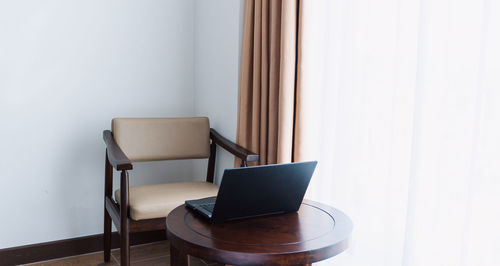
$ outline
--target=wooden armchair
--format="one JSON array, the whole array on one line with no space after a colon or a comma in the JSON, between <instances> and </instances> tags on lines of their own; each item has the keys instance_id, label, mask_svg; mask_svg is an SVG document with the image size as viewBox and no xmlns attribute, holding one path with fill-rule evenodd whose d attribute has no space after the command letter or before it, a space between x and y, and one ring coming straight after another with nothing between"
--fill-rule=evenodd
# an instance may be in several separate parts
<instances>
[{"instance_id":1,"label":"wooden armchair","mask_svg":"<svg viewBox=\"0 0 500 266\"><path fill-rule=\"evenodd\" d=\"M130 265L130 249L129 233L136 232L158 230L165 230L165 218L169 212L189 199L215 196L218 190L217 186L213 184L216 154L216 144L227 150L242 160L242 166L246 166L248 161L258 161L259 156L228 140L209 127L209 120L205 117L196 117L192 118L115 118L112 122L112 131L106 130L102 134L106 145L104 213L104 258L105 262L110 262L111 236L111 221L115 224L120 236L121 260L121 265ZM208 169L205 182L185 182L129 187L129 170L133 169L133 162L184 159L196 159L199 158L208 158ZM112 197L113 181L113 168L121 172L120 189L115 192L115 201Z\"/></svg>"}]
</instances>

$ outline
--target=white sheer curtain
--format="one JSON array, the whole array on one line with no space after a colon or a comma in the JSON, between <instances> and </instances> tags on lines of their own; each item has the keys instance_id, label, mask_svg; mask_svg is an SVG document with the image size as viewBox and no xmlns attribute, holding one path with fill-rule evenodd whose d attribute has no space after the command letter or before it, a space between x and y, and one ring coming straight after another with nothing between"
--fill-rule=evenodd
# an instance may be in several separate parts
<instances>
[{"instance_id":1,"label":"white sheer curtain","mask_svg":"<svg viewBox=\"0 0 500 266\"><path fill-rule=\"evenodd\" d=\"M351 249L345 253L320 264L325 265L496 265L500 265L500 0L301 0L301 40L303 44L300 54L301 65L298 83L300 88L298 117L301 122L299 160L318 159L319 166L310 186L308 197L340 208L354 220L354 230Z\"/></svg>"}]
</instances>

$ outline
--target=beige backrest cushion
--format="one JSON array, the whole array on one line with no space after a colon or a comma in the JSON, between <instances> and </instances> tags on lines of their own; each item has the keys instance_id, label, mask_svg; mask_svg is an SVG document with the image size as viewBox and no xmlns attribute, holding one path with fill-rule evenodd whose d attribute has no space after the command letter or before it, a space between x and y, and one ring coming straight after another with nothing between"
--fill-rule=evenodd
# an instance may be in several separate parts
<instances>
[{"instance_id":1,"label":"beige backrest cushion","mask_svg":"<svg viewBox=\"0 0 500 266\"><path fill-rule=\"evenodd\" d=\"M208 117L193 117L191 118L114 118L112 121L112 130L114 138L118 145L131 161L148 161L201 158L208 158L210 150L209 135L210 129Z\"/></svg>"}]
</instances>

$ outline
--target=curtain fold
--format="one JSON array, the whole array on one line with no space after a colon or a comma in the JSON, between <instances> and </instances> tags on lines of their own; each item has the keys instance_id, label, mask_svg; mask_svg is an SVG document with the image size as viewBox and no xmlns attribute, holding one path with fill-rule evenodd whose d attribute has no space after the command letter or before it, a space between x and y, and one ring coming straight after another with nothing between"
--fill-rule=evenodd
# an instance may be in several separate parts
<instances>
[{"instance_id":1,"label":"curtain fold","mask_svg":"<svg viewBox=\"0 0 500 266\"><path fill-rule=\"evenodd\" d=\"M260 158L259 164L285 163L292 161L292 153L294 128L295 94L297 27L297 0L245 0L244 22L239 97L237 136L237 143L259 154Z\"/></svg>"}]
</instances>

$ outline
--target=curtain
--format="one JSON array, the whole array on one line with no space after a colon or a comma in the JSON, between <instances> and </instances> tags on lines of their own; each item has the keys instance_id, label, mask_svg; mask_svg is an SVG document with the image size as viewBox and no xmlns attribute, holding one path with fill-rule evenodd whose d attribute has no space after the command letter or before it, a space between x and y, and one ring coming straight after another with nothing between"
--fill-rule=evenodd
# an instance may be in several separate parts
<instances>
[{"instance_id":1,"label":"curtain","mask_svg":"<svg viewBox=\"0 0 500 266\"><path fill-rule=\"evenodd\" d=\"M500 265L500 0L307 0L293 1L254 1L246 0L239 106L238 143L262 155L260 164L294 161L319 160L318 166L310 184L307 197L336 207L346 212L354 223L351 249L317 265L403 265L407 266L420 265Z\"/></svg>"},{"instance_id":2,"label":"curtain","mask_svg":"<svg viewBox=\"0 0 500 266\"><path fill-rule=\"evenodd\" d=\"M239 95L237 135L236 139L237 143L259 154L260 158L259 164L266 164L292 162L295 95L297 25L297 0L247 0L245 4L240 83ZM239 166L238 160L234 165Z\"/></svg>"},{"instance_id":3,"label":"curtain","mask_svg":"<svg viewBox=\"0 0 500 266\"><path fill-rule=\"evenodd\" d=\"M452 265L500 265L500 1L492 0L300 0L300 9L295 147L295 161L319 160L318 166L310 184L309 198L343 209L353 219L354 227L351 247L347 252L317 265Z\"/></svg>"}]
</instances>

